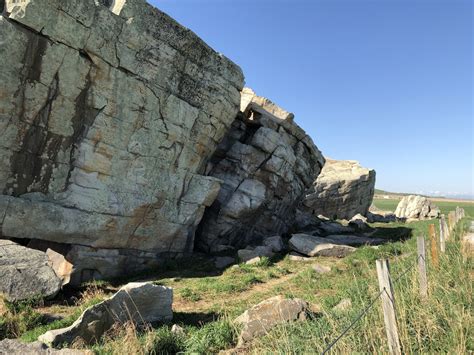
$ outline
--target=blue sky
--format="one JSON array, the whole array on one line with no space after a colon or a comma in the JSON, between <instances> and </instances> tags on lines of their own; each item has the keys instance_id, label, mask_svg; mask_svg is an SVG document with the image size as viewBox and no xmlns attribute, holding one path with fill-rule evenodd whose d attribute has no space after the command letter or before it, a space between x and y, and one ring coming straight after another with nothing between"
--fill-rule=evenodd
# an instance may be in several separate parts
<instances>
[{"instance_id":1,"label":"blue sky","mask_svg":"<svg viewBox=\"0 0 474 355\"><path fill-rule=\"evenodd\" d=\"M240 65L246 77L246 85L294 113L297 121L310 135L324 155L337 159L354 159L377 171L377 187L392 191L474 195L473 88L472 54L473 46L473 4L469 0L193 0L155 0L150 2L202 37L208 44Z\"/></svg>"}]
</instances>

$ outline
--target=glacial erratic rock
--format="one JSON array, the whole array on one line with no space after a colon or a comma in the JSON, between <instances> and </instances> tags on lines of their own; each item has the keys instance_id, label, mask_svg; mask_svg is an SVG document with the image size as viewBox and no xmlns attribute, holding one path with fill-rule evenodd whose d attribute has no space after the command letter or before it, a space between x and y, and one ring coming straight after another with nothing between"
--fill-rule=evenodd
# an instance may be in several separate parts
<instances>
[{"instance_id":1,"label":"glacial erratic rock","mask_svg":"<svg viewBox=\"0 0 474 355\"><path fill-rule=\"evenodd\" d=\"M0 105L0 235L10 238L40 239L92 248L149 253L155 258L168 257L193 251L195 231L207 206L212 204L220 189L221 181L205 174L205 166L228 131L239 109L243 75L239 67L209 47L195 34L143 0L127 0L112 2L108 7L94 0L28 0L24 1L4 0L5 11L0 17L0 57L5 60L0 69L1 84ZM92 271L105 275L113 269L101 270L100 265ZM114 277L124 272L118 267ZM129 264L142 262L131 258Z\"/></svg>"},{"instance_id":2,"label":"glacial erratic rock","mask_svg":"<svg viewBox=\"0 0 474 355\"><path fill-rule=\"evenodd\" d=\"M12 301L16 301L23 300L35 297L42 297L46 298L55 296L59 291L62 285L61 280L50 265L46 253L36 250L29 249L13 242L9 240L0 240L0 293L4 295L7 300Z\"/></svg>"},{"instance_id":3,"label":"glacial erratic rock","mask_svg":"<svg viewBox=\"0 0 474 355\"><path fill-rule=\"evenodd\" d=\"M326 163L311 189L304 200L304 206L315 215L323 215L332 219L351 219L354 215L359 214L365 215L371 205L374 193L375 183L375 171L373 170L361 167L357 161L348 160L338 161L339 160L326 159Z\"/></svg>"},{"instance_id":4,"label":"glacial erratic rock","mask_svg":"<svg viewBox=\"0 0 474 355\"><path fill-rule=\"evenodd\" d=\"M172 310L173 290L167 287L155 285L150 282L144 282L142 283L130 283L124 286L116 293L111 298L89 308L69 327L55 330L51 330L40 336L38 339L47 344L54 346L59 346L65 344L69 344L78 341L88 344L98 341L102 335L116 323L122 324L129 321L140 324L171 320L173 316Z\"/></svg>"},{"instance_id":5,"label":"glacial erratic rock","mask_svg":"<svg viewBox=\"0 0 474 355\"><path fill-rule=\"evenodd\" d=\"M421 219L438 218L440 215L440 209L427 198L423 196L415 195L410 195L402 198L397 206L395 213L396 217L403 219Z\"/></svg>"},{"instance_id":6,"label":"glacial erratic rock","mask_svg":"<svg viewBox=\"0 0 474 355\"><path fill-rule=\"evenodd\" d=\"M305 320L308 312L308 305L306 301L299 299L287 299L282 296L275 296L264 301L254 306L235 319L234 322L238 324L242 324L243 328L239 337L239 345L241 346L250 341L256 337L264 335L272 328L280 324L292 321Z\"/></svg>"},{"instance_id":7,"label":"glacial erratic rock","mask_svg":"<svg viewBox=\"0 0 474 355\"><path fill-rule=\"evenodd\" d=\"M305 193L319 173L324 163L324 159L310 137L297 125L293 122L293 116L267 99L257 96L250 88L242 91L241 111L233 123L229 132L217 149L206 169L208 175L223 181L222 187L215 201L206 211L200 227L197 239L199 248L206 251L212 250L214 245L233 245L241 247L251 244L258 244L263 238L287 232L293 223L298 205L302 202Z\"/></svg>"}]
</instances>

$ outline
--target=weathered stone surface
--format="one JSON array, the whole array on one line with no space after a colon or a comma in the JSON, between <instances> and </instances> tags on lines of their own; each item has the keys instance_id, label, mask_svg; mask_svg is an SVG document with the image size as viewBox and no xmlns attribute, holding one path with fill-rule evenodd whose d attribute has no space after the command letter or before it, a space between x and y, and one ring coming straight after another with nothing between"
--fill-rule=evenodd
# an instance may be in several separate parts
<instances>
[{"instance_id":1,"label":"weathered stone surface","mask_svg":"<svg viewBox=\"0 0 474 355\"><path fill-rule=\"evenodd\" d=\"M357 214L350 219L349 224L349 225L354 227L359 230L363 230L368 228L367 221L368 223L368 219L360 214Z\"/></svg>"},{"instance_id":2,"label":"weathered stone surface","mask_svg":"<svg viewBox=\"0 0 474 355\"><path fill-rule=\"evenodd\" d=\"M301 254L294 252L290 252L288 255L289 260L294 261L302 261L304 262L309 261L313 261L313 259L309 257L304 256Z\"/></svg>"},{"instance_id":3,"label":"weathered stone surface","mask_svg":"<svg viewBox=\"0 0 474 355\"><path fill-rule=\"evenodd\" d=\"M303 130L292 121L293 116L266 99L257 96L249 89L244 89L242 94L241 109L228 134L220 145L206 168L208 175L224 181L216 201L207 209L199 230L198 245L201 250L212 250L214 245L234 245L240 247L252 244L259 244L263 238L287 232L293 222L297 206L302 200L305 193L319 173L324 163L324 159L319 151Z\"/></svg>"},{"instance_id":4,"label":"weathered stone surface","mask_svg":"<svg viewBox=\"0 0 474 355\"><path fill-rule=\"evenodd\" d=\"M43 252L36 250L32 250L8 240L0 240L0 293L4 295L8 301L12 301L23 300L37 296L46 297L50 297L56 295L60 289L62 284L60 279L49 264L47 255Z\"/></svg>"},{"instance_id":5,"label":"weathered stone surface","mask_svg":"<svg viewBox=\"0 0 474 355\"><path fill-rule=\"evenodd\" d=\"M352 235L345 234L341 235L327 235L324 239L336 244L354 246L372 245L383 244L387 240L380 238L376 238L368 237L361 235Z\"/></svg>"},{"instance_id":6,"label":"weathered stone surface","mask_svg":"<svg viewBox=\"0 0 474 355\"><path fill-rule=\"evenodd\" d=\"M308 304L303 300L295 298L296 299L286 299L282 296L275 296L260 303L245 312L233 321L238 324L242 324L243 328L239 337L239 345L242 345L256 337L266 334L270 329L279 324L292 321L305 320L308 309Z\"/></svg>"},{"instance_id":7,"label":"weathered stone surface","mask_svg":"<svg viewBox=\"0 0 474 355\"><path fill-rule=\"evenodd\" d=\"M0 341L0 355L47 355L51 354L58 355L93 355L93 351L87 350L69 349L65 348L58 350L50 348L45 344L40 342L23 343L15 339L5 339Z\"/></svg>"},{"instance_id":8,"label":"weathered stone surface","mask_svg":"<svg viewBox=\"0 0 474 355\"><path fill-rule=\"evenodd\" d=\"M328 238L323 238L305 234L293 234L289 242L290 248L298 253L312 257L317 256L344 257L353 252L355 248L346 245L342 245L334 244L334 241Z\"/></svg>"},{"instance_id":9,"label":"weathered stone surface","mask_svg":"<svg viewBox=\"0 0 474 355\"><path fill-rule=\"evenodd\" d=\"M73 286L78 286L82 283L94 279L106 279L128 274L131 275L150 269L157 268L168 258L180 255L175 253L156 253L130 249L101 249L79 245L60 243L34 239L28 243L28 248L45 251L48 255L54 253L57 260L54 261L49 258L50 263L57 275L64 279L69 279L69 283Z\"/></svg>"},{"instance_id":10,"label":"weathered stone surface","mask_svg":"<svg viewBox=\"0 0 474 355\"><path fill-rule=\"evenodd\" d=\"M349 160L347 161L341 161L326 159L326 163L324 167L304 201L304 206L315 215L323 215L332 219L350 219L355 215L359 213L365 215L371 205L374 193L375 181L375 171L373 170L361 167L358 162Z\"/></svg>"},{"instance_id":11,"label":"weathered stone surface","mask_svg":"<svg viewBox=\"0 0 474 355\"><path fill-rule=\"evenodd\" d=\"M251 259L246 261L245 264L250 265L254 265L260 263L262 261L262 257L258 256L256 257L255 257Z\"/></svg>"},{"instance_id":12,"label":"weathered stone surface","mask_svg":"<svg viewBox=\"0 0 474 355\"><path fill-rule=\"evenodd\" d=\"M333 310L338 311L346 311L348 310L352 307L352 303L350 299L348 298L344 298L346 299L342 299L337 305L333 307Z\"/></svg>"},{"instance_id":13,"label":"weathered stone surface","mask_svg":"<svg viewBox=\"0 0 474 355\"><path fill-rule=\"evenodd\" d=\"M272 252L272 247L268 246L258 246L254 248L249 247L246 249L242 249L238 251L238 255L239 259L243 262L253 259L257 257L270 257L274 255L273 250Z\"/></svg>"},{"instance_id":14,"label":"weathered stone surface","mask_svg":"<svg viewBox=\"0 0 474 355\"><path fill-rule=\"evenodd\" d=\"M394 213L389 211L381 211L373 212L369 211L366 215L367 217L367 221L370 223L387 223L394 222L396 221L396 217Z\"/></svg>"},{"instance_id":15,"label":"weathered stone surface","mask_svg":"<svg viewBox=\"0 0 474 355\"><path fill-rule=\"evenodd\" d=\"M283 240L280 236L273 236L271 237L265 238L263 241L263 245L271 248L273 252L277 253L282 251L285 248Z\"/></svg>"},{"instance_id":16,"label":"weathered stone surface","mask_svg":"<svg viewBox=\"0 0 474 355\"><path fill-rule=\"evenodd\" d=\"M322 233L327 234L352 233L356 231L354 228L350 226L346 226L336 222L325 221L320 223L317 229L321 231Z\"/></svg>"},{"instance_id":17,"label":"weathered stone surface","mask_svg":"<svg viewBox=\"0 0 474 355\"><path fill-rule=\"evenodd\" d=\"M410 195L402 198L397 206L395 213L397 218L410 219L416 219L437 218L440 216L440 212L439 208L432 203L428 198L422 196L416 195Z\"/></svg>"},{"instance_id":18,"label":"weathered stone surface","mask_svg":"<svg viewBox=\"0 0 474 355\"><path fill-rule=\"evenodd\" d=\"M316 264L312 266L312 269L317 273L322 274L327 273L331 271L331 267L324 265Z\"/></svg>"},{"instance_id":19,"label":"weathered stone surface","mask_svg":"<svg viewBox=\"0 0 474 355\"><path fill-rule=\"evenodd\" d=\"M243 79L241 70L222 55L215 52L193 33L142 0L122 0L107 7L93 0L27 0L23 1L5 0L5 13L0 18L0 56L4 62L0 68L0 199L0 236L35 239L80 245L96 249L125 250L161 255L193 251L195 231L207 206L211 205L219 192L221 181L205 174L205 166L228 131L238 112ZM93 267L92 272L111 273ZM124 271L118 267L114 277Z\"/></svg>"},{"instance_id":20,"label":"weathered stone surface","mask_svg":"<svg viewBox=\"0 0 474 355\"><path fill-rule=\"evenodd\" d=\"M109 299L87 309L70 327L49 331L42 335L38 339L43 342L55 346L66 344L70 344L76 341L80 341L86 344L90 344L99 340L102 335L116 323L122 324L129 321L139 324L171 320L173 315L172 310L172 306L173 292L171 288L155 285L150 282L142 283L130 283L124 286L115 294Z\"/></svg>"}]
</instances>

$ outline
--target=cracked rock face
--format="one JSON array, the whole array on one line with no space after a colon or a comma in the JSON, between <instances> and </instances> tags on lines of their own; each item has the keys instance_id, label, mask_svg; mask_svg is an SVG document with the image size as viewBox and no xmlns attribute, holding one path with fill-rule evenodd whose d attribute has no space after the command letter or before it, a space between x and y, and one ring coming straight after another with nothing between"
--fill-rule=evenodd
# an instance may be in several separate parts
<instances>
[{"instance_id":1,"label":"cracked rock face","mask_svg":"<svg viewBox=\"0 0 474 355\"><path fill-rule=\"evenodd\" d=\"M316 216L321 215L333 219L345 219L349 220L357 214L366 215L372 202L375 188L375 170L364 168L356 161L349 160L345 161L326 159L326 163L323 168L306 197L303 203L306 211L310 211Z\"/></svg>"},{"instance_id":2,"label":"cracked rock face","mask_svg":"<svg viewBox=\"0 0 474 355\"><path fill-rule=\"evenodd\" d=\"M296 208L301 202L306 191L320 172L324 162L323 157L309 136L297 125L293 122L293 115L279 107L267 99L258 96L249 88L242 91L241 110L228 133L207 166L208 175L224 181L216 200L207 210L200 226L197 242L200 249L213 252L218 246L229 245L241 247L251 244L256 244L265 237L279 235L288 231L295 217Z\"/></svg>"},{"instance_id":3,"label":"cracked rock face","mask_svg":"<svg viewBox=\"0 0 474 355\"><path fill-rule=\"evenodd\" d=\"M110 254L147 253L154 255L174 255L193 250L195 230L207 206L211 206L219 191L221 182L215 177L205 175L206 164L233 123L239 107L243 76L236 65L210 48L193 33L142 0L99 1L89 0L27 0L21 1L5 0L4 13L0 18L0 57L5 60L0 69L0 236L36 239L80 245L90 254L103 249L111 250ZM263 199L263 188L251 182L242 186Z\"/></svg>"}]
</instances>

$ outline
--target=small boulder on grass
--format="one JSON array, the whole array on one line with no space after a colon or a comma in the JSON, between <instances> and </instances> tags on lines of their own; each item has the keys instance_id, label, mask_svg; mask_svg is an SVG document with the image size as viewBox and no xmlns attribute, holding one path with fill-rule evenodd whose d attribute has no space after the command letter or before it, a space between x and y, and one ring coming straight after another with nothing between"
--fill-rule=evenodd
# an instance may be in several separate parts
<instances>
[{"instance_id":1,"label":"small boulder on grass","mask_svg":"<svg viewBox=\"0 0 474 355\"><path fill-rule=\"evenodd\" d=\"M269 330L277 325L288 322L305 320L308 312L308 306L307 302L301 299L287 299L280 295L268 299L254 306L246 311L233 321L244 326L239 336L238 346L242 346L256 337L266 334Z\"/></svg>"},{"instance_id":2,"label":"small boulder on grass","mask_svg":"<svg viewBox=\"0 0 474 355\"><path fill-rule=\"evenodd\" d=\"M27 354L42 355L58 354L56 355L94 355L93 351L89 350L66 349L64 348L60 350L52 349L43 343L38 341L30 343L23 343L15 339L5 339L0 342L0 354L11 355L23 355Z\"/></svg>"},{"instance_id":3,"label":"small boulder on grass","mask_svg":"<svg viewBox=\"0 0 474 355\"><path fill-rule=\"evenodd\" d=\"M327 273L331 271L331 267L319 264L316 264L312 266L312 269L317 273L322 274Z\"/></svg>"},{"instance_id":4,"label":"small boulder on grass","mask_svg":"<svg viewBox=\"0 0 474 355\"><path fill-rule=\"evenodd\" d=\"M70 327L48 331L37 339L51 346L61 346L79 342L87 345L99 341L102 335L117 323L132 322L136 324L143 324L171 320L173 315L172 308L173 290L167 287L155 285L150 282L137 283L130 283L124 286L110 298L85 310L78 320L76 320Z\"/></svg>"},{"instance_id":5,"label":"small boulder on grass","mask_svg":"<svg viewBox=\"0 0 474 355\"><path fill-rule=\"evenodd\" d=\"M345 311L349 310L352 306L352 303L350 299L346 298L344 299L342 299L337 305L333 307L333 310L338 311Z\"/></svg>"}]
</instances>

